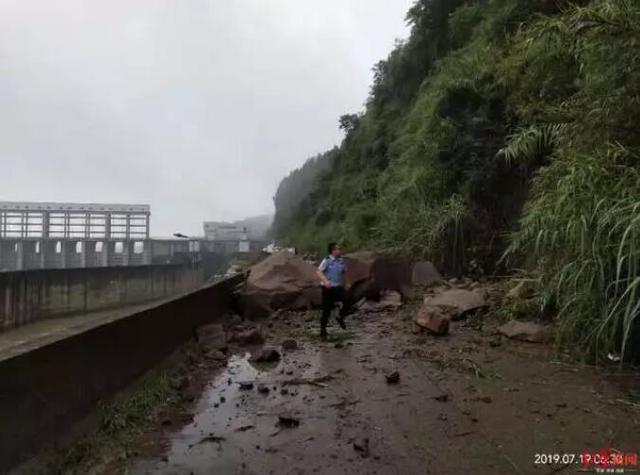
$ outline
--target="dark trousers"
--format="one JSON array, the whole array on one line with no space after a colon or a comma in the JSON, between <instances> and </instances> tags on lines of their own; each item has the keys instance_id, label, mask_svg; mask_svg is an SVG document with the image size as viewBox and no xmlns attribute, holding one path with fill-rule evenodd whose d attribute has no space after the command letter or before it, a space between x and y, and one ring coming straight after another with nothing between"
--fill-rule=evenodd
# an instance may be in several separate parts
<instances>
[{"instance_id":1,"label":"dark trousers","mask_svg":"<svg viewBox=\"0 0 640 475\"><path fill-rule=\"evenodd\" d=\"M326 332L326 328L332 311L336 303L340 302L342 303L342 307L340 311L340 317L346 316L349 312L351 306L348 294L344 288L340 286L335 286L330 288L322 287L322 304L321 327L322 333Z\"/></svg>"}]
</instances>

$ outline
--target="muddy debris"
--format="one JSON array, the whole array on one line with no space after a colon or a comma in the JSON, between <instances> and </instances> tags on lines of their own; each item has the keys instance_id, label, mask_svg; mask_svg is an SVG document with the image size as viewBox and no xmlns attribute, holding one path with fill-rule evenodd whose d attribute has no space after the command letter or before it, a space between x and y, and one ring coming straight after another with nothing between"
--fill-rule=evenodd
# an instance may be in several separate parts
<instances>
[{"instance_id":1,"label":"muddy debris","mask_svg":"<svg viewBox=\"0 0 640 475\"><path fill-rule=\"evenodd\" d=\"M398 371L394 371L390 373L386 375L385 374L386 382L389 384L398 384L400 380L400 375Z\"/></svg>"},{"instance_id":2,"label":"muddy debris","mask_svg":"<svg viewBox=\"0 0 640 475\"><path fill-rule=\"evenodd\" d=\"M254 383L252 382L239 382L239 389L244 391L248 390L252 390L254 387Z\"/></svg>"},{"instance_id":3,"label":"muddy debris","mask_svg":"<svg viewBox=\"0 0 640 475\"><path fill-rule=\"evenodd\" d=\"M257 390L259 393L264 394L269 394L270 390L270 388L264 384L263 385L262 383L258 385Z\"/></svg>"},{"instance_id":4,"label":"muddy debris","mask_svg":"<svg viewBox=\"0 0 640 475\"><path fill-rule=\"evenodd\" d=\"M433 399L439 402L447 402L449 399L449 394L447 393L443 393L439 395L433 397Z\"/></svg>"},{"instance_id":5,"label":"muddy debris","mask_svg":"<svg viewBox=\"0 0 640 475\"><path fill-rule=\"evenodd\" d=\"M199 344L206 348L208 348L223 351L227 351L227 340L225 331L223 325L219 324L211 324L200 327L196 331L196 339Z\"/></svg>"},{"instance_id":6,"label":"muddy debris","mask_svg":"<svg viewBox=\"0 0 640 475\"><path fill-rule=\"evenodd\" d=\"M188 376L181 376L176 378L171 381L171 386L174 390L181 391L185 390L190 384L190 380Z\"/></svg>"},{"instance_id":7,"label":"muddy debris","mask_svg":"<svg viewBox=\"0 0 640 475\"><path fill-rule=\"evenodd\" d=\"M292 339L287 339L282 342L281 346L282 346L283 350L288 351L293 351L298 349L298 344L296 340Z\"/></svg>"},{"instance_id":8,"label":"muddy debris","mask_svg":"<svg viewBox=\"0 0 640 475\"><path fill-rule=\"evenodd\" d=\"M251 361L256 362L276 362L281 359L281 355L279 351L275 347L265 346L256 354L252 356Z\"/></svg>"}]
</instances>

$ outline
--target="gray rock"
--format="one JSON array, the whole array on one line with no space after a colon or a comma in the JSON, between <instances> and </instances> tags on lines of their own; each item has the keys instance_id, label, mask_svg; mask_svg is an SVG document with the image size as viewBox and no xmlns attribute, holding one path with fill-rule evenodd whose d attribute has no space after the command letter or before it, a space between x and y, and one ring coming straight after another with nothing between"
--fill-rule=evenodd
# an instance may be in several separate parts
<instances>
[{"instance_id":1,"label":"gray rock","mask_svg":"<svg viewBox=\"0 0 640 475\"><path fill-rule=\"evenodd\" d=\"M499 333L509 338L527 342L540 343L549 341L550 337L550 330L548 326L541 325L531 322L525 322L513 320L497 328Z\"/></svg>"},{"instance_id":2,"label":"gray rock","mask_svg":"<svg viewBox=\"0 0 640 475\"><path fill-rule=\"evenodd\" d=\"M412 271L412 285L429 286L440 284L444 281L434 264L428 261L421 261L414 264Z\"/></svg>"}]
</instances>

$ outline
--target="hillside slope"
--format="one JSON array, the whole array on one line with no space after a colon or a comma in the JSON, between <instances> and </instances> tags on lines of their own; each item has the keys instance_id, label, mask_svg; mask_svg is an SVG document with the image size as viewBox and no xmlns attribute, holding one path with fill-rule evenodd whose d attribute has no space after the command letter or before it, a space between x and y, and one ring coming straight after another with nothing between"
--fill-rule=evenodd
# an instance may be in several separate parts
<instances>
[{"instance_id":1,"label":"hillside slope","mask_svg":"<svg viewBox=\"0 0 640 475\"><path fill-rule=\"evenodd\" d=\"M306 196L278 227L279 238L303 248L322 249L327 241L339 238L348 248L382 248L432 258L452 273L480 266L490 272L498 266L523 268L539 284L535 312L557 315L560 342L591 357L614 352L628 358L638 354L640 265L640 128L640 4L631 0L597 0L572 3L560 0L419 0L407 14L411 36L375 67L375 77L365 111L339 119L346 136L326 172L318 175Z\"/></svg>"}]
</instances>

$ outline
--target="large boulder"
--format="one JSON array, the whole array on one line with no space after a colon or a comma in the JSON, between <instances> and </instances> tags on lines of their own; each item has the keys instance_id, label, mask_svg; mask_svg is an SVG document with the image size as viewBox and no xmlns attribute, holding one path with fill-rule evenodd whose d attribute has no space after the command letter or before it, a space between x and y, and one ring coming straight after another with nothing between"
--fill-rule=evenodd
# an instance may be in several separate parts
<instances>
[{"instance_id":1,"label":"large boulder","mask_svg":"<svg viewBox=\"0 0 640 475\"><path fill-rule=\"evenodd\" d=\"M418 327L425 329L430 333L441 336L441 335L445 335L449 332L450 322L449 316L446 314L438 307L423 304L417 311L414 320Z\"/></svg>"},{"instance_id":2,"label":"large boulder","mask_svg":"<svg viewBox=\"0 0 640 475\"><path fill-rule=\"evenodd\" d=\"M364 297L373 300L379 300L382 291L391 290L399 292L406 298L411 285L411 267L409 259L402 256L385 255L372 252L357 252L345 256L345 261L347 268L347 279L352 284L351 293L353 300L357 301Z\"/></svg>"},{"instance_id":3,"label":"large boulder","mask_svg":"<svg viewBox=\"0 0 640 475\"><path fill-rule=\"evenodd\" d=\"M320 305L321 292L315 267L294 254L286 252L282 252L273 254L251 267L245 288L240 294L239 299L240 306L246 318L260 318L268 316L274 311L280 309L296 310L309 309Z\"/></svg>"},{"instance_id":4,"label":"large boulder","mask_svg":"<svg viewBox=\"0 0 640 475\"><path fill-rule=\"evenodd\" d=\"M550 340L551 336L548 326L541 325L531 322L512 320L501 326L497 329L499 333L511 339L535 343L542 343Z\"/></svg>"},{"instance_id":5,"label":"large boulder","mask_svg":"<svg viewBox=\"0 0 640 475\"><path fill-rule=\"evenodd\" d=\"M428 261L419 261L413 265L411 281L413 285L427 287L442 284L444 281L434 264Z\"/></svg>"},{"instance_id":6,"label":"large boulder","mask_svg":"<svg viewBox=\"0 0 640 475\"><path fill-rule=\"evenodd\" d=\"M487 306L485 297L482 293L481 289L472 290L458 289L455 288L444 291L433 296L429 296L425 297L424 302L425 306L436 307L448 315L453 320L458 320L470 313Z\"/></svg>"}]
</instances>

